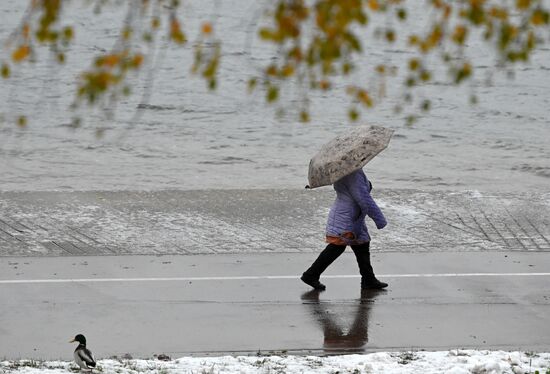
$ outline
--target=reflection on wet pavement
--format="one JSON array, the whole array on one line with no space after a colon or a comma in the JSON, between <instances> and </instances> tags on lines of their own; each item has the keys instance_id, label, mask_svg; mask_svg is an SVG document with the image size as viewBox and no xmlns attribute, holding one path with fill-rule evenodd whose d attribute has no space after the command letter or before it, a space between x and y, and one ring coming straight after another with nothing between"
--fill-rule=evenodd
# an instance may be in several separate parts
<instances>
[{"instance_id":1,"label":"reflection on wet pavement","mask_svg":"<svg viewBox=\"0 0 550 374\"><path fill-rule=\"evenodd\" d=\"M277 355L320 355L418 350L440 351L457 348L538 351L547 352L550 346L550 257L547 252L525 251L411 253L389 252L375 253L376 269L381 278L391 280L391 288L385 294L366 292L361 296L354 255L348 252L329 268L326 275L329 289L321 294L313 292L297 276L311 260L311 253L227 254L184 256L62 256L0 258L0 337L0 350L2 358L55 359L72 360L72 353L65 344L67 331L83 332L94 345L96 359L129 354L136 358L146 358L163 353L173 357L193 356L270 354Z\"/></svg>"},{"instance_id":2,"label":"reflection on wet pavement","mask_svg":"<svg viewBox=\"0 0 550 374\"><path fill-rule=\"evenodd\" d=\"M351 353L360 353L365 351L365 347L368 341L368 335L369 315L374 303L375 298L380 295L387 292L384 290L361 290L361 297L355 303L355 307L352 323L346 326L342 323L339 315L330 310L336 303L328 301L324 302L320 301L319 297L322 291L316 290L311 290L301 295L304 304L323 332L324 336L323 349L326 354Z\"/></svg>"}]
</instances>

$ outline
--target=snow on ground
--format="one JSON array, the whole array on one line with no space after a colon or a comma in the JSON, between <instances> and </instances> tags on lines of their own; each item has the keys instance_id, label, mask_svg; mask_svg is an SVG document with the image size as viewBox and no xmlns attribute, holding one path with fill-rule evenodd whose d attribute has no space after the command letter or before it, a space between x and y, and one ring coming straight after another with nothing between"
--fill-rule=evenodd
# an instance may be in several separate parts
<instances>
[{"instance_id":1,"label":"snow on ground","mask_svg":"<svg viewBox=\"0 0 550 374\"><path fill-rule=\"evenodd\" d=\"M311 356L261 356L185 357L170 361L148 360L121 360L107 359L99 361L96 373L193 373L355 373L379 373L390 374L423 373L478 374L531 373L550 374L550 353L507 352L502 351L452 350L436 352L381 352L362 355L348 355L323 357ZM54 374L79 371L73 362L54 361L42 362L22 360L0 362L0 373L50 373Z\"/></svg>"}]
</instances>

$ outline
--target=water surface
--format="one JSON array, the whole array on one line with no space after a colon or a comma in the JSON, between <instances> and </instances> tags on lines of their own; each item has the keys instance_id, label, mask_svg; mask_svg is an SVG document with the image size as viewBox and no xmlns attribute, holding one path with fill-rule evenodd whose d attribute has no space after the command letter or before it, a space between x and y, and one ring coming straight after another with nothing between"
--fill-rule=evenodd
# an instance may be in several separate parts
<instances>
[{"instance_id":1,"label":"water surface","mask_svg":"<svg viewBox=\"0 0 550 374\"><path fill-rule=\"evenodd\" d=\"M208 92L204 82L188 73L192 60L192 43L181 49L169 47L155 75L153 94L145 104L140 106L140 80L134 96L120 103L114 120L107 120L97 111L82 111L84 125L75 131L69 127L72 115L68 108L74 97L76 77L96 55L111 48L125 10L124 6L107 8L100 16L93 16L92 9L73 1L64 18L77 29L76 39L71 49L67 66L62 71L49 63L47 50L38 50L39 63L21 66L13 77L0 85L0 110L6 119L0 125L0 190L131 190L249 188L301 188L306 184L308 160L324 142L350 126L347 119L348 98L342 92L312 95L312 122L301 125L292 114L277 120L274 109L264 103L261 92L252 96L246 93L247 80L274 55L269 46L260 44L255 38L255 25L266 1L191 1L182 11L185 27L193 41L201 19L215 19L215 29L224 44L218 91ZM550 115L550 51L543 46L528 64L517 67L514 80L507 79L505 72L496 72L493 86L477 85L457 88L446 85L444 74L420 91L420 97L433 97L433 109L411 128L405 125L406 112L395 115L393 108L401 89L401 76L387 83L388 95L385 102L364 114L362 123L380 124L396 130L389 148L368 165L367 171L376 186L387 188L500 191L546 191L550 182ZM403 65L410 53L398 44L393 48L372 40L352 80L372 84L368 69L382 62ZM26 2L11 0L0 3L0 37L5 40L24 12ZM473 61L477 68L479 83L486 73L496 69L493 52L478 43ZM411 10L411 28L425 21L429 15L420 6ZM292 106L301 97L292 85L283 97L283 105ZM29 116L28 128L18 129L9 119L20 114ZM472 91L480 97L478 106L468 105ZM94 135L97 128L105 128L104 136L99 139ZM143 113L137 120L133 120L138 105Z\"/></svg>"}]
</instances>

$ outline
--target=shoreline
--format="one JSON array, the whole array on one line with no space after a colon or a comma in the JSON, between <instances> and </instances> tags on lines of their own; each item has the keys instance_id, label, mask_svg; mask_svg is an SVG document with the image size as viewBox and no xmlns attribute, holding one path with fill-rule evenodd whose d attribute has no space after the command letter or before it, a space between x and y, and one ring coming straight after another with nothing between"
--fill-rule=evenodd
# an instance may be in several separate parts
<instances>
[{"instance_id":1,"label":"shoreline","mask_svg":"<svg viewBox=\"0 0 550 374\"><path fill-rule=\"evenodd\" d=\"M158 356L169 360L163 361L156 359L145 360L135 359L105 359L98 361L98 367L94 370L105 373L179 373L186 372L231 373L235 372L246 373L270 372L301 373L305 372L326 373L355 373L360 372L394 374L416 373L421 372L426 374L443 372L460 374L490 372L494 374L513 373L534 373L547 374L550 370L550 353L538 352L471 350L454 349L449 351L437 351L433 352L421 351L382 352L359 355L327 356L323 357L313 356L271 355L203 357L182 357L171 361L167 356ZM72 372L77 368L74 363L59 361L21 361L0 361L0 370L6 373L49 373L53 374Z\"/></svg>"}]
</instances>

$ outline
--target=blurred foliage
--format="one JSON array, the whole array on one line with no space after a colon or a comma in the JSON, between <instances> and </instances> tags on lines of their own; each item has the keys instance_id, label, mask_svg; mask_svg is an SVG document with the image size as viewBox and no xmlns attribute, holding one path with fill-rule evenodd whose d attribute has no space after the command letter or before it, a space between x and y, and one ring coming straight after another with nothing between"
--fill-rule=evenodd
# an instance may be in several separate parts
<instances>
[{"instance_id":1,"label":"blurred foliage","mask_svg":"<svg viewBox=\"0 0 550 374\"><path fill-rule=\"evenodd\" d=\"M196 74L198 73L207 81L209 89L216 89L217 81L216 77L220 60L221 52L221 43L213 38L213 27L211 23L206 22L202 24L200 36L195 48L194 61L192 68L192 72ZM205 48L206 44L210 47Z\"/></svg>"},{"instance_id":2,"label":"blurred foliage","mask_svg":"<svg viewBox=\"0 0 550 374\"><path fill-rule=\"evenodd\" d=\"M95 57L90 67L82 72L77 79L77 88L73 108L77 108L83 103L101 107L108 113L112 113L119 99L130 94L132 82L129 78L143 70L145 63L153 57L142 50L151 52L153 48L147 48L156 41L158 33L164 31L164 36L173 46L184 46L188 41L177 12L181 6L179 0L126 0L129 6L126 16L122 19L120 31L111 50ZM30 0L28 7L19 25L12 33L5 44L9 58L4 57L0 64L1 77L8 80L18 64L34 61L35 50L45 45L53 53L58 64L64 64L68 57L68 49L77 31L71 26L63 25L63 8L70 0ZM216 85L216 75L219 62L221 44L215 40L213 26L209 23L203 23L199 40L194 44L195 60L192 71L199 74L206 79L208 85L212 90ZM121 2L114 0L97 0L94 5L95 13L101 14L104 7L114 6ZM24 127L27 122L26 117L19 117L15 120L19 126ZM204 43L213 43L216 48L204 48ZM73 125L77 128L81 120L75 117Z\"/></svg>"},{"instance_id":3,"label":"blurred foliage","mask_svg":"<svg viewBox=\"0 0 550 374\"><path fill-rule=\"evenodd\" d=\"M279 98L271 92L278 92L285 81L295 78L307 84L309 90L331 90L334 78L350 74L356 67L354 61L362 61L364 47L368 44L368 38L364 36L370 20L376 17L384 17L386 26L375 33L390 46L399 38L406 38L407 45L415 54L408 60L408 72L404 83L406 101L412 101L410 93L415 87L432 81L437 58L446 68L453 84L459 85L473 77L474 68L466 53L470 36L475 32L480 32L484 41L495 48L501 67L527 61L532 51L549 36L549 11L541 0L518 0L509 2L478 0L428 0L426 4L415 4L411 6L427 6L426 11L432 14L428 25L422 25L426 32L404 35L409 28L398 26L408 18L405 0L278 0L268 13L269 26L262 27L258 34L263 40L276 46L279 59L265 68L261 77L253 78L255 88L260 81L267 89L267 102L273 102ZM348 113L350 120L355 121L360 118L357 106L368 109L384 98L384 88L371 93L367 88L350 86L345 89L353 104ZM395 76L395 66L389 64L376 66L373 73L383 79L390 73ZM421 100L419 109L426 111L431 108L430 100ZM305 106L301 111L300 118L304 120L310 119ZM409 117L408 122L414 122L414 117ZM306 105L310 100L303 100Z\"/></svg>"},{"instance_id":4,"label":"blurred foliage","mask_svg":"<svg viewBox=\"0 0 550 374\"><path fill-rule=\"evenodd\" d=\"M548 38L550 15L547 5L541 0L429 0L411 6L425 6L431 14L427 25L415 28L403 26L409 17L407 7L412 5L403 0L277 0L269 3L262 27L258 28L258 38L275 47L275 59L262 69L260 74L251 78L248 84L249 93L261 89L268 103L277 103L284 94L283 86L289 82L299 82L305 89L298 119L305 122L311 119L308 94L315 91L336 91L343 88L335 82L340 77L350 76L356 69L357 63L368 57L364 52L370 37L366 32L375 17L383 19L382 26L378 26L373 36L392 46L402 39L413 53L407 62L404 83L404 103L414 102L414 88L433 82L435 66L444 66L453 84L458 85L470 80L474 74L474 66L467 53L472 35L480 35L487 45L495 49L501 67L527 61L532 52ZM176 46L183 46L189 41L177 11L185 12L185 8L176 0L126 0L130 6L112 50L96 57L89 68L80 75L76 94L75 105L85 102L91 105L103 105L107 102L115 103L122 96L130 94L131 86L128 76L139 72L150 57L141 46L153 43L158 32L163 30L166 39ZM64 64L68 57L67 52L77 30L65 23L62 10L68 0L30 0L27 11L5 45L8 52L0 63L2 78L9 79L18 64L32 62L35 49L40 45L48 46L59 64ZM215 38L214 25L206 21L201 24L198 40L194 44L194 61L190 69L205 80L210 89L216 89L222 44ZM385 78L397 75L397 67L389 63L374 66L372 74L380 84L378 88L368 87L359 82L346 86L343 91L350 98L349 119L357 122L362 110L369 109L385 98ZM427 97L419 101L419 110L428 111L433 106ZM95 3L98 9L112 4L115 0L102 0ZM26 126L27 118L19 117L18 126ZM406 117L409 124L415 121L414 115ZM403 108L399 104L395 110L400 113ZM406 34L412 29L423 31ZM478 99L472 96L470 102L475 103Z\"/></svg>"}]
</instances>

